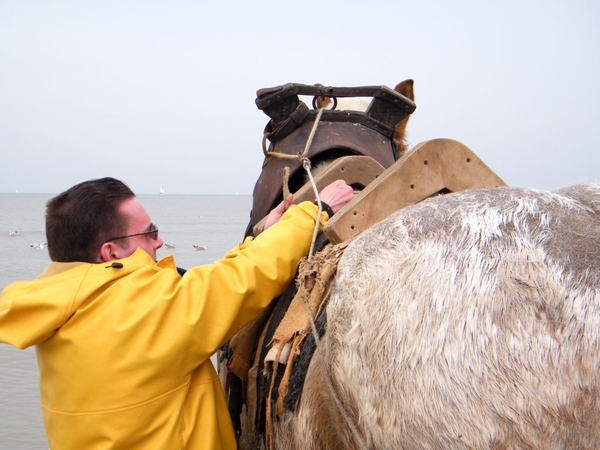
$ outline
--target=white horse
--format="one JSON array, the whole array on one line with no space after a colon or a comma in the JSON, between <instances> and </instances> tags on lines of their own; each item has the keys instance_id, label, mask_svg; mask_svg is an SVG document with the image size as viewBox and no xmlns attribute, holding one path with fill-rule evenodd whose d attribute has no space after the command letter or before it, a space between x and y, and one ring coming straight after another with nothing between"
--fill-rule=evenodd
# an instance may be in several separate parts
<instances>
[{"instance_id":1,"label":"white horse","mask_svg":"<svg viewBox=\"0 0 600 450\"><path fill-rule=\"evenodd\" d=\"M600 215L600 183L569 187L553 192L504 187L465 191L436 196L402 209L358 235L343 250L326 304L318 315L315 330L323 333L316 342L298 393L288 402L287 390L272 389L273 384L292 385L298 364L284 366L284 357L266 358L270 337L245 343L256 348L251 363L240 372L247 374L230 391L241 388L243 407L232 406L233 419L240 432L240 449L528 449L600 448ZM267 330L277 314L273 313L253 325Z\"/></svg>"},{"instance_id":2,"label":"white horse","mask_svg":"<svg viewBox=\"0 0 600 450\"><path fill-rule=\"evenodd\" d=\"M466 191L432 198L401 210L357 237L346 249L340 262L327 307L327 330L315 349L297 407L272 420L271 448L284 449L368 448L373 449L479 449L600 448L600 184L590 184L549 192L510 188ZM249 429L240 442L241 449L261 447Z\"/></svg>"}]
</instances>

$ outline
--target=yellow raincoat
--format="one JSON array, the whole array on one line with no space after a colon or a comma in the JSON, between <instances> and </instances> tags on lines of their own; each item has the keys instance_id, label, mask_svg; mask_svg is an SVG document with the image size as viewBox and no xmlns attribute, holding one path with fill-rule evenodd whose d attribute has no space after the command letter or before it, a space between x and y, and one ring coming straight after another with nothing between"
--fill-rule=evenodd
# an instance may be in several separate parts
<instances>
[{"instance_id":1,"label":"yellow raincoat","mask_svg":"<svg viewBox=\"0 0 600 450\"><path fill-rule=\"evenodd\" d=\"M38 359L43 416L50 446L52 450L133 449L155 450L178 449L232 449L236 447L233 430L220 384L210 358L233 334L260 314L273 298L281 294L292 279L300 259L309 252L318 207L308 201L289 209L278 222L253 240L249 238L215 263L190 269L181 278L171 256L156 262L140 248L132 255L119 261L122 265L78 263L53 263L34 281L13 283L4 289L0 302L0 341L22 349L36 344Z\"/></svg>"}]
</instances>

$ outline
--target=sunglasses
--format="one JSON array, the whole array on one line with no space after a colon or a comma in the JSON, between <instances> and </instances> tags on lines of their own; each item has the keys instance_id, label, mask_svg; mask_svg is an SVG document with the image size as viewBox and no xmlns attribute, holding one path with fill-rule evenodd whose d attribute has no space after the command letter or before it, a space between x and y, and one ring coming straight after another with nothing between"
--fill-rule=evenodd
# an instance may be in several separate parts
<instances>
[{"instance_id":1,"label":"sunglasses","mask_svg":"<svg viewBox=\"0 0 600 450\"><path fill-rule=\"evenodd\" d=\"M149 230L143 232L132 234L114 237L113 237L105 241L109 242L121 239L137 236L148 235L151 239L156 240L158 239L158 233L159 231L157 227L153 224L151 224Z\"/></svg>"}]
</instances>

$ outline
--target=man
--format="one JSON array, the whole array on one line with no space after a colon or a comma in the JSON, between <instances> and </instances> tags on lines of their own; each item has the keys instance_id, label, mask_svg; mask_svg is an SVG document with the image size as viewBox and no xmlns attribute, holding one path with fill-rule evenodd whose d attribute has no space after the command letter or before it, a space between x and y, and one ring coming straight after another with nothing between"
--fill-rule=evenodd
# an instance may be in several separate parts
<instances>
[{"instance_id":1,"label":"man","mask_svg":"<svg viewBox=\"0 0 600 450\"><path fill-rule=\"evenodd\" d=\"M180 277L171 255L156 262L156 252L163 242L149 216L132 191L123 183L110 177L80 183L47 202L46 217L48 249L53 262L35 281L11 283L0 297L0 341L22 349L36 344L40 374L41 403L48 438L51 449L235 449L235 438L222 391L210 358L233 334L260 314L272 299L281 294L292 279L299 261L310 249L318 208L308 201L291 207L285 213L281 204L269 214L264 232L254 239L249 238L216 263L193 268ZM320 197L335 213L353 197L352 188L338 180L322 190ZM324 225L328 214L323 212L319 223Z\"/></svg>"}]
</instances>

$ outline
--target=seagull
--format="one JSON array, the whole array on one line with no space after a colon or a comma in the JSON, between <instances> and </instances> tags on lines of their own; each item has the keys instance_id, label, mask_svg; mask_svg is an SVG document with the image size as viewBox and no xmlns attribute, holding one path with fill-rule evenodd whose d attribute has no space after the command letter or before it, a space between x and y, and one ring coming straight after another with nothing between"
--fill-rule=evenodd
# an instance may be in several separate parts
<instances>
[{"instance_id":1,"label":"seagull","mask_svg":"<svg viewBox=\"0 0 600 450\"><path fill-rule=\"evenodd\" d=\"M165 246L170 249L175 249L177 246L177 244L171 244L165 243Z\"/></svg>"},{"instance_id":2,"label":"seagull","mask_svg":"<svg viewBox=\"0 0 600 450\"><path fill-rule=\"evenodd\" d=\"M193 247L194 247L196 251L200 251L207 250L208 247L205 245L193 245Z\"/></svg>"},{"instance_id":3,"label":"seagull","mask_svg":"<svg viewBox=\"0 0 600 450\"><path fill-rule=\"evenodd\" d=\"M9 236L16 236L18 234L17 231L12 230L10 231L9 232Z\"/></svg>"},{"instance_id":4,"label":"seagull","mask_svg":"<svg viewBox=\"0 0 600 450\"><path fill-rule=\"evenodd\" d=\"M47 243L42 243L40 244L36 243L32 243L34 244L30 244L30 247L37 249L44 249L47 245Z\"/></svg>"}]
</instances>

